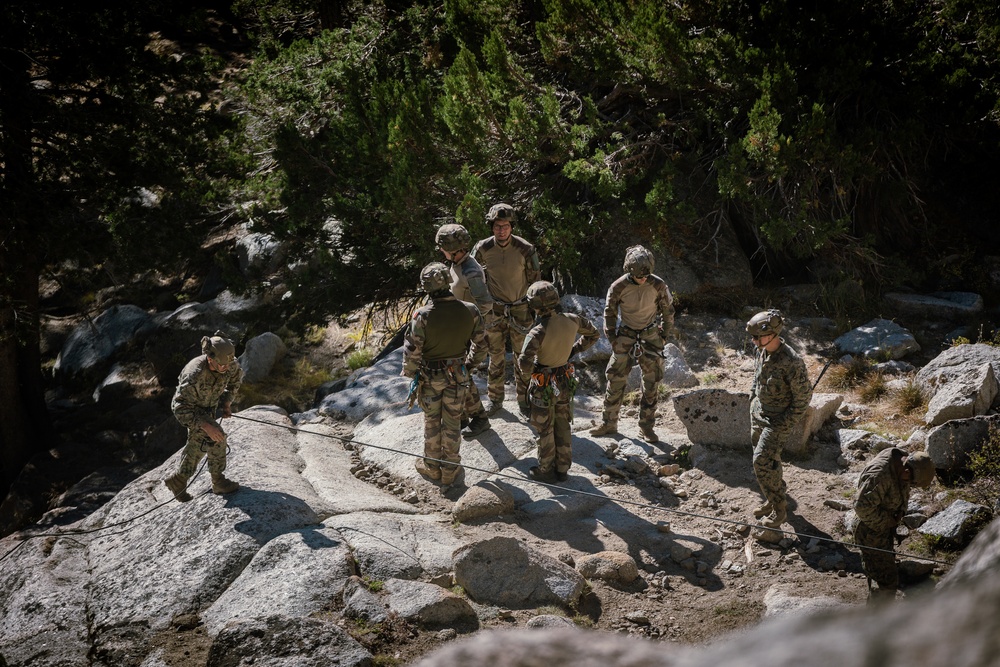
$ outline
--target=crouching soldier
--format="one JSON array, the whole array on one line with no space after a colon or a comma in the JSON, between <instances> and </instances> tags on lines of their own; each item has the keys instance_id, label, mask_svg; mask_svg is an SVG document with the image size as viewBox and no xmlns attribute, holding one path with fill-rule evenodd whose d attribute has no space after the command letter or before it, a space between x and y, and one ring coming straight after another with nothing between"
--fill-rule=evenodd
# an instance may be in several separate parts
<instances>
[{"instance_id":1,"label":"crouching soldier","mask_svg":"<svg viewBox=\"0 0 1000 667\"><path fill-rule=\"evenodd\" d=\"M433 262L421 270L421 286L431 299L431 303L416 311L405 336L402 375L415 379L417 397L424 414L424 458L416 460L416 469L422 475L443 485L452 485L459 470L460 425L471 381L471 369L485 359L487 349L482 316L474 304L458 300L451 291L451 272L443 263Z\"/></svg>"},{"instance_id":2,"label":"crouching soldier","mask_svg":"<svg viewBox=\"0 0 1000 667\"><path fill-rule=\"evenodd\" d=\"M935 474L933 462L926 452L908 453L901 449L893 447L882 450L867 464L859 476L854 508L859 520L854 533L855 543L862 548L862 565L869 584L869 603L894 600L899 579L893 550L896 529L908 506L911 483L923 488L930 486ZM872 580L877 584L877 588L872 588ZM863 548L871 547L880 551Z\"/></svg>"},{"instance_id":3,"label":"crouching soldier","mask_svg":"<svg viewBox=\"0 0 1000 667\"><path fill-rule=\"evenodd\" d=\"M223 474L227 464L227 441L225 432L216 420L216 411L220 409L222 418L232 417L231 406L245 376L235 358L235 345L218 331L211 337L203 337L201 343L203 354L190 361L180 373L178 385L171 404L172 411L177 420L188 429L187 441L178 472L163 481L178 501L186 502L192 499L187 492L187 485L201 459L207 454L207 466L211 476L213 493L226 494L239 490L239 484L226 478Z\"/></svg>"},{"instance_id":4,"label":"crouching soldier","mask_svg":"<svg viewBox=\"0 0 1000 667\"><path fill-rule=\"evenodd\" d=\"M557 289L548 281L537 281L528 288L527 295L528 304L536 316L535 324L528 333L518 359L519 372L530 376L528 395L530 406L530 424L538 434L538 465L529 469L531 479L547 482L567 480L572 461L571 436L572 400L577 383L570 357L593 346L599 340L599 332L589 320L578 315L562 313Z\"/></svg>"}]
</instances>

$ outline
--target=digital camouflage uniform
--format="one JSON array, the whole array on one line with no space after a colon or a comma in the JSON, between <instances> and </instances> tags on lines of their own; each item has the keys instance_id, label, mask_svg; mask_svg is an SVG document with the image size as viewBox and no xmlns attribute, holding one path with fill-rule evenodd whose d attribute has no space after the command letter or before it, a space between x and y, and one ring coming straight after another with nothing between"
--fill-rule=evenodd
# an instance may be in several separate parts
<instances>
[{"instance_id":1,"label":"digital camouflage uniform","mask_svg":"<svg viewBox=\"0 0 1000 667\"><path fill-rule=\"evenodd\" d=\"M530 406L530 423L538 435L538 470L544 477L556 473L565 474L571 466L572 458L570 423L572 419L572 401L577 382L572 374L572 365L568 363L570 357L593 346L599 338L599 332L589 320L578 315L550 311L540 316L527 335L518 359L519 371L531 377L528 392Z\"/></svg>"},{"instance_id":2,"label":"digital camouflage uniform","mask_svg":"<svg viewBox=\"0 0 1000 667\"><path fill-rule=\"evenodd\" d=\"M178 473L185 483L193 476L202 457L207 454L207 467L213 478L221 475L227 467L227 442L214 442L201 427L202 423L209 422L216 425L216 409L232 403L242 383L244 374L235 359L225 372L213 372L208 365L208 355L204 354L189 361L180 373L177 387L171 403L172 412L178 421L187 428L188 436Z\"/></svg>"},{"instance_id":3,"label":"digital camouflage uniform","mask_svg":"<svg viewBox=\"0 0 1000 667\"><path fill-rule=\"evenodd\" d=\"M873 551L862 548L862 564L866 575L878 584L878 588L871 593L872 600L893 599L899 582L897 568L893 552L895 531L908 506L911 483L902 479L903 459L908 455L903 449L889 448L878 453L864 468L858 480L854 508L859 520L854 533L855 543L861 547L872 547L886 551Z\"/></svg>"},{"instance_id":4,"label":"digital camouflage uniform","mask_svg":"<svg viewBox=\"0 0 1000 667\"><path fill-rule=\"evenodd\" d=\"M664 376L664 361L662 353L665 344L664 337L673 326L674 316L673 298L667 285L660 277L650 273L644 284L637 284L628 272L612 283L607 294L604 315L604 332L612 346L612 353L606 368L607 384L603 412L603 423L617 425L628 376L634 364L639 363L642 377L642 394L639 421L640 429L653 429L658 397L657 386Z\"/></svg>"},{"instance_id":5,"label":"digital camouflage uniform","mask_svg":"<svg viewBox=\"0 0 1000 667\"><path fill-rule=\"evenodd\" d=\"M487 351L482 317L475 305L457 299L452 295L432 297L432 302L415 312L404 340L402 374L410 378L420 375L417 384L417 397L424 415L424 467L434 473L447 472L441 480L449 482L456 469L451 465L449 471L442 470L441 460L459 464L460 424L469 387L473 384L470 378L471 368L484 360Z\"/></svg>"},{"instance_id":6,"label":"digital camouflage uniform","mask_svg":"<svg viewBox=\"0 0 1000 667\"><path fill-rule=\"evenodd\" d=\"M807 410L812 396L812 390L805 365L799 354L782 340L780 347L770 353L761 348L756 351L755 372L750 394L750 411L753 448L753 468L763 495L777 516L784 517L787 505L786 486L783 477L781 455L784 444L794 427Z\"/></svg>"},{"instance_id":7,"label":"digital camouflage uniform","mask_svg":"<svg viewBox=\"0 0 1000 667\"><path fill-rule=\"evenodd\" d=\"M488 398L497 405L504 401L505 351L508 337L515 357L520 353L527 331L532 327L533 317L526 300L526 293L529 286L540 279L539 257L534 246L519 236L511 235L506 245L500 245L493 236L477 242L471 254L486 270L488 290L493 299L494 326L486 332L489 351ZM518 371L515 362L516 394L519 404L525 404L528 378Z\"/></svg>"},{"instance_id":8,"label":"digital camouflage uniform","mask_svg":"<svg viewBox=\"0 0 1000 667\"><path fill-rule=\"evenodd\" d=\"M496 325L493 313L493 299L487 288L485 272L477 260L470 254L466 254L460 261L450 265L450 272L452 277L451 290L454 296L459 300L474 304L481 314L486 332L490 330ZM487 415L475 382L470 379L468 391L466 393L464 414L469 417L486 419ZM484 360L488 350L484 342L482 354L476 365ZM474 370L474 366L468 369L470 374Z\"/></svg>"}]
</instances>

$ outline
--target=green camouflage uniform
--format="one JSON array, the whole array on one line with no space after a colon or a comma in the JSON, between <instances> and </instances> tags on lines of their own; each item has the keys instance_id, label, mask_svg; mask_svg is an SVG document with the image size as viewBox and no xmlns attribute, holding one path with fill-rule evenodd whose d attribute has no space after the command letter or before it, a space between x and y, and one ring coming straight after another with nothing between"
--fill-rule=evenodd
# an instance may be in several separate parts
<instances>
[{"instance_id":1,"label":"green camouflage uniform","mask_svg":"<svg viewBox=\"0 0 1000 667\"><path fill-rule=\"evenodd\" d=\"M864 468L858 480L854 508L859 520L854 533L855 543L862 547L872 547L887 551L873 551L862 548L862 563L865 574L879 585L870 593L870 600L894 599L898 583L898 573L894 554L888 552L893 552L895 531L908 506L911 483L901 479L906 452L898 448L888 448L878 453Z\"/></svg>"},{"instance_id":2,"label":"green camouflage uniform","mask_svg":"<svg viewBox=\"0 0 1000 667\"><path fill-rule=\"evenodd\" d=\"M593 346L599 338L599 332L589 320L578 315L553 312L541 316L527 335L518 359L520 372L531 377L528 394L531 407L530 422L538 434L538 469L544 475L568 472L572 462L570 423L572 418L572 402L576 381L572 374L572 365L568 363L570 357Z\"/></svg>"},{"instance_id":3,"label":"green camouflage uniform","mask_svg":"<svg viewBox=\"0 0 1000 667\"><path fill-rule=\"evenodd\" d=\"M470 377L471 367L483 361L487 351L482 317L475 305L458 300L453 295L432 298L431 303L417 310L405 335L402 374L411 378L419 375L417 382L418 401L424 413L424 456L438 461L424 460L425 468L432 470L441 469L441 460L459 464L460 423L468 390L472 383Z\"/></svg>"},{"instance_id":4,"label":"green camouflage uniform","mask_svg":"<svg viewBox=\"0 0 1000 667\"><path fill-rule=\"evenodd\" d=\"M799 354L782 340L781 346L771 353L758 348L755 363L755 373L750 393L750 410L753 448L753 468L763 495L776 513L783 514L787 506L786 485L783 479L781 455L784 444L791 431L807 410L812 396L812 390L805 365Z\"/></svg>"},{"instance_id":5,"label":"green camouflage uniform","mask_svg":"<svg viewBox=\"0 0 1000 667\"><path fill-rule=\"evenodd\" d=\"M488 290L494 301L493 312L496 324L486 333L489 349L488 397L496 404L504 401L505 350L508 337L515 356L521 352L526 332L532 327L533 318L525 297L528 287L540 279L540 268L538 255L534 246L519 236L511 235L508 244L501 246L493 236L477 242L471 254L486 270ZM517 399L520 404L525 404L528 378L515 370Z\"/></svg>"},{"instance_id":6,"label":"green camouflage uniform","mask_svg":"<svg viewBox=\"0 0 1000 667\"><path fill-rule=\"evenodd\" d=\"M662 352L665 344L664 337L673 326L674 314L673 299L667 284L658 276L650 274L644 284L637 284L627 272L611 284L607 294L604 315L604 332L611 344L612 354L606 368L607 383L603 413L603 423L617 424L628 376L635 362L640 366L642 378L642 393L639 422L640 427L653 428L658 397L657 386L664 376L664 363ZM634 349L638 341L639 351Z\"/></svg>"},{"instance_id":7,"label":"green camouflage uniform","mask_svg":"<svg viewBox=\"0 0 1000 667\"><path fill-rule=\"evenodd\" d=\"M459 263L450 263L450 271L452 278L451 291L456 298L462 301L473 303L478 309L483 319L485 331L491 330L495 324L493 313L493 299L487 288L485 270L471 254L466 254ZM471 418L488 418L475 382L470 380L468 389L466 393L464 414ZM483 355L477 364L484 360L488 350L484 343ZM471 366L468 370L470 374L475 369Z\"/></svg>"},{"instance_id":8,"label":"green camouflage uniform","mask_svg":"<svg viewBox=\"0 0 1000 667\"><path fill-rule=\"evenodd\" d=\"M207 355L200 355L187 363L180 374L177 388L171 402L171 408L175 417L189 432L178 473L187 481L193 476L202 457L207 454L207 467L213 476L222 474L227 464L226 441L215 443L202 428L201 423L210 422L218 426L215 417L218 408L232 403L242 383L244 374L238 363L234 361L225 372L214 372L209 368Z\"/></svg>"}]
</instances>

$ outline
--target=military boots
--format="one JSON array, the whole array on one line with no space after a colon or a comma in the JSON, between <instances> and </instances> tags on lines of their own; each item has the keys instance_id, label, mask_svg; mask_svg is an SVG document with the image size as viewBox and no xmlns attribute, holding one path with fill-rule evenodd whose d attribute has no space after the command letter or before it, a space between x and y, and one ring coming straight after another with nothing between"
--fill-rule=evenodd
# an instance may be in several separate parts
<instances>
[{"instance_id":1,"label":"military boots","mask_svg":"<svg viewBox=\"0 0 1000 667\"><path fill-rule=\"evenodd\" d=\"M465 439L470 439L489 429L490 427L490 422L488 418L484 416L478 416L472 418L468 426L460 432Z\"/></svg>"},{"instance_id":2,"label":"military boots","mask_svg":"<svg viewBox=\"0 0 1000 667\"><path fill-rule=\"evenodd\" d=\"M772 510L772 504L768 501L761 505L757 508L753 510L753 516L758 519L766 516L770 514Z\"/></svg>"},{"instance_id":3,"label":"military boots","mask_svg":"<svg viewBox=\"0 0 1000 667\"><path fill-rule=\"evenodd\" d=\"M461 469L460 466L449 465L447 466L443 466L440 471L440 482L443 486L447 486L453 484Z\"/></svg>"},{"instance_id":4,"label":"military boots","mask_svg":"<svg viewBox=\"0 0 1000 667\"><path fill-rule=\"evenodd\" d=\"M441 468L430 468L422 458L418 458L415 462L415 470L422 476L433 481L440 481L441 477Z\"/></svg>"},{"instance_id":5,"label":"military boots","mask_svg":"<svg viewBox=\"0 0 1000 667\"><path fill-rule=\"evenodd\" d=\"M786 519L786 509L783 507L774 507L773 511L768 516L762 520L761 525L770 528L779 528Z\"/></svg>"},{"instance_id":6,"label":"military boots","mask_svg":"<svg viewBox=\"0 0 1000 667\"><path fill-rule=\"evenodd\" d=\"M652 426L640 426L640 430L641 436L643 440L649 443L655 443L659 442L658 436L654 430Z\"/></svg>"},{"instance_id":7,"label":"military boots","mask_svg":"<svg viewBox=\"0 0 1000 667\"><path fill-rule=\"evenodd\" d=\"M590 435L596 437L619 433L617 423L613 422L603 422L602 424L590 430Z\"/></svg>"},{"instance_id":8,"label":"military boots","mask_svg":"<svg viewBox=\"0 0 1000 667\"><path fill-rule=\"evenodd\" d=\"M212 483L212 491L216 494L226 494L234 492L240 488L239 484L226 478L222 473L211 473Z\"/></svg>"},{"instance_id":9,"label":"military boots","mask_svg":"<svg viewBox=\"0 0 1000 667\"><path fill-rule=\"evenodd\" d=\"M187 502L193 499L191 495L187 493L186 489L187 485L187 480L179 473L165 479L164 483L173 494L176 500L180 502Z\"/></svg>"}]
</instances>

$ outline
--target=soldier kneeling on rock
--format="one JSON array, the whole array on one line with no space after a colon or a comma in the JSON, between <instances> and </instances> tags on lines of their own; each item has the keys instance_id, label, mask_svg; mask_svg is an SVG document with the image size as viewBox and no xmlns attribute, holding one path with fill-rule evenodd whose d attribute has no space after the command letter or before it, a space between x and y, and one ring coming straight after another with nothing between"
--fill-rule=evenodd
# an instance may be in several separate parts
<instances>
[{"instance_id":1,"label":"soldier kneeling on rock","mask_svg":"<svg viewBox=\"0 0 1000 667\"><path fill-rule=\"evenodd\" d=\"M203 337L201 343L203 354L190 361L181 371L171 407L176 419L189 430L187 440L178 472L163 481L178 501L186 502L192 499L187 490L188 481L194 474L200 460L207 454L213 493L226 494L239 490L239 484L226 478L223 474L227 463L227 440L225 432L216 420L216 410L221 410L223 419L232 417L231 405L242 383L244 374L235 358L235 345L218 331L211 337Z\"/></svg>"}]
</instances>

